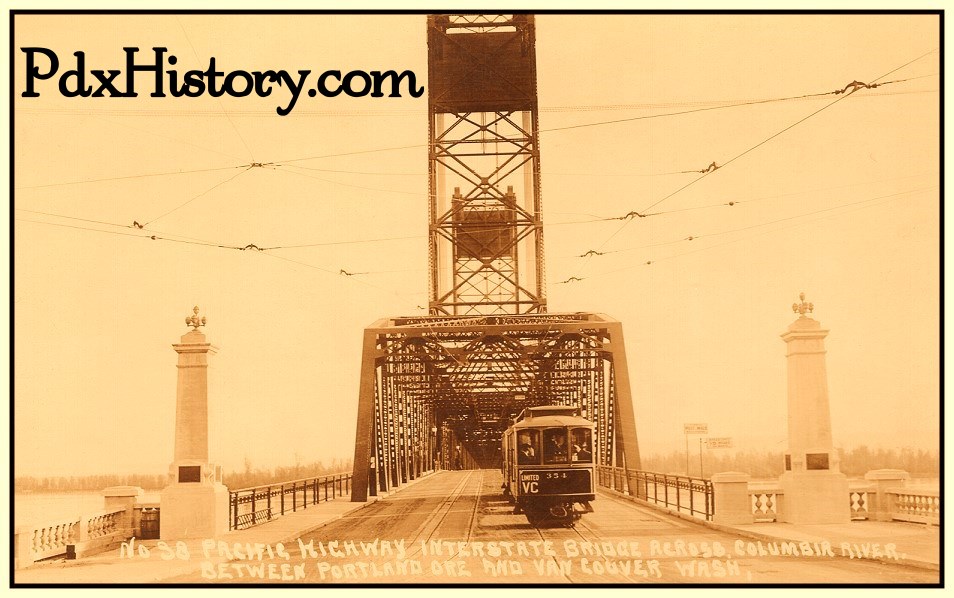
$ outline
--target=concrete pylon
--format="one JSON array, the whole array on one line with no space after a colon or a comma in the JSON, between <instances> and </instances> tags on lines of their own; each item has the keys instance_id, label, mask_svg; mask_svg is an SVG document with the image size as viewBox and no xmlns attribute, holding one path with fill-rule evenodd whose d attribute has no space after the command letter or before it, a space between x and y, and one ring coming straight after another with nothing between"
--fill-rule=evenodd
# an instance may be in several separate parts
<instances>
[{"instance_id":1,"label":"concrete pylon","mask_svg":"<svg viewBox=\"0 0 954 598\"><path fill-rule=\"evenodd\" d=\"M170 484L160 493L160 537L164 540L176 540L192 538L214 538L228 531L229 497L227 488L221 483L219 469L211 463L209 453L208 380L209 357L217 352L217 348L208 343L204 334L197 329L206 323L206 318L198 318L199 307L195 307L191 316L185 322L194 328L181 337L181 342L172 346L178 354L178 369L174 459L170 467Z\"/></svg>"},{"instance_id":2,"label":"concrete pylon","mask_svg":"<svg viewBox=\"0 0 954 598\"><path fill-rule=\"evenodd\" d=\"M814 304L805 302L805 293L800 293L800 303L793 304L793 311L800 315L781 336L787 347L788 405L788 451L785 457L785 471L779 479L785 497L780 518L786 522L801 524L824 523L846 523L850 521L850 501L847 478L840 471L838 454L834 449L832 437L824 340L829 332L807 314L813 312Z\"/></svg>"}]
</instances>

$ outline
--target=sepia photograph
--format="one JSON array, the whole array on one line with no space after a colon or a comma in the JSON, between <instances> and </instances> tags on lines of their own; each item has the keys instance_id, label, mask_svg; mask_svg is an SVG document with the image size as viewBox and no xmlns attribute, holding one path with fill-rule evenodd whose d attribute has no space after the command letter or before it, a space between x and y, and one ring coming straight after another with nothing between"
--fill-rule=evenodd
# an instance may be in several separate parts
<instances>
[{"instance_id":1,"label":"sepia photograph","mask_svg":"<svg viewBox=\"0 0 954 598\"><path fill-rule=\"evenodd\" d=\"M17 587L680 587L942 587L943 365L943 11L590 11L575 9L475 13L414 10L206 10L9 10L10 458L10 586Z\"/></svg>"}]
</instances>

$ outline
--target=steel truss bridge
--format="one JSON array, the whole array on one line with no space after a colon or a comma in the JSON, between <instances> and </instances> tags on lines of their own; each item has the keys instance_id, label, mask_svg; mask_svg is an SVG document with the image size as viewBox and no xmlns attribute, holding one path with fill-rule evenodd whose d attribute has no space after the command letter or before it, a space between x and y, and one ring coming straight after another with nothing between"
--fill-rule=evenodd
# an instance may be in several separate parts
<instances>
[{"instance_id":1,"label":"steel truss bridge","mask_svg":"<svg viewBox=\"0 0 954 598\"><path fill-rule=\"evenodd\" d=\"M600 313L549 314L546 305L535 48L534 15L432 15L427 17L429 173L428 316L382 318L364 331L352 490L352 501L361 501L436 468L465 469L499 467L501 434L524 407L553 404L574 405L597 426L597 465L636 470L640 462L621 323Z\"/></svg>"}]
</instances>

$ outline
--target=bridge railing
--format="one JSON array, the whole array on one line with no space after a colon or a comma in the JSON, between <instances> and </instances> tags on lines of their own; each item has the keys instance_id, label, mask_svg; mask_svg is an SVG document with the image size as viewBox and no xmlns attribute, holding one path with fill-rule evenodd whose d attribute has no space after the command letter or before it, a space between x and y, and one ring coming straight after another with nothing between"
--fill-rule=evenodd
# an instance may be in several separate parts
<instances>
[{"instance_id":1,"label":"bridge railing","mask_svg":"<svg viewBox=\"0 0 954 598\"><path fill-rule=\"evenodd\" d=\"M895 470L881 470L870 473L879 474L874 477L866 476L866 480L848 480L848 499L850 520L904 521L940 525L941 502L939 489L904 487L902 477L896 475ZM748 492L754 522L774 522L783 520L785 505L785 494L777 482L756 482L748 484Z\"/></svg>"},{"instance_id":2,"label":"bridge railing","mask_svg":"<svg viewBox=\"0 0 954 598\"><path fill-rule=\"evenodd\" d=\"M352 473L340 473L331 475L296 480L230 491L230 507L229 522L230 530L244 529L267 522L283 515L343 496L350 494Z\"/></svg>"},{"instance_id":3,"label":"bridge railing","mask_svg":"<svg viewBox=\"0 0 954 598\"><path fill-rule=\"evenodd\" d=\"M711 520L715 510L715 503L712 482L707 479L637 470L626 470L617 467L597 466L598 485L654 503L679 512L683 512L707 520Z\"/></svg>"},{"instance_id":4,"label":"bridge railing","mask_svg":"<svg viewBox=\"0 0 954 598\"><path fill-rule=\"evenodd\" d=\"M889 503L886 510L890 513L893 520L940 525L941 503L939 490L920 490L901 488L897 488L886 491Z\"/></svg>"},{"instance_id":5,"label":"bridge railing","mask_svg":"<svg viewBox=\"0 0 954 598\"><path fill-rule=\"evenodd\" d=\"M779 483L749 483L748 493L752 506L753 522L774 522L779 521L784 508L784 493ZM875 488L864 481L849 480L849 490L847 498L849 504L851 521L869 519L869 508Z\"/></svg>"},{"instance_id":6,"label":"bridge railing","mask_svg":"<svg viewBox=\"0 0 954 598\"><path fill-rule=\"evenodd\" d=\"M43 559L67 555L71 552L73 557L84 552L124 540L127 532L125 519L127 508L117 507L71 518L39 524L20 526L15 531L16 568L24 567Z\"/></svg>"}]
</instances>

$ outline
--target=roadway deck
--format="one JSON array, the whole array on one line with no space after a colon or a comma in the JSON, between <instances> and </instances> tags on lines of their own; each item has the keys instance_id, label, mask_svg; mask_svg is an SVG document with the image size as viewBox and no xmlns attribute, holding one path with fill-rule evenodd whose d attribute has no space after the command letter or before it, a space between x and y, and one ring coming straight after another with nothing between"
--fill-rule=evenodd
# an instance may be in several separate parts
<instances>
[{"instance_id":1,"label":"roadway deck","mask_svg":"<svg viewBox=\"0 0 954 598\"><path fill-rule=\"evenodd\" d=\"M229 548L259 543L272 548L274 558L248 560L205 546L198 540L184 543L190 558L163 558L155 540L141 543L150 549L149 557L121 558L118 548L75 561L45 561L15 572L15 584L288 584L459 583L538 584L694 584L739 583L938 584L939 528L905 523L858 522L842 525L810 526L767 524L720 526L663 512L655 507L602 492L593 508L574 528L535 529L513 511L499 491L500 473L487 470L444 472L426 476L367 503L351 503L345 498L319 505L246 530L230 532L222 539ZM773 555L784 541L811 548L813 555ZM278 543L283 543L288 559L278 555ZM301 550L299 539L315 551ZM850 558L866 550L868 558ZM841 544L848 543L852 554L843 551Z\"/></svg>"}]
</instances>

